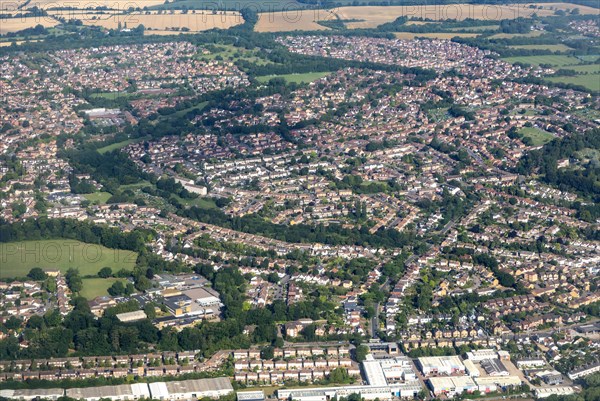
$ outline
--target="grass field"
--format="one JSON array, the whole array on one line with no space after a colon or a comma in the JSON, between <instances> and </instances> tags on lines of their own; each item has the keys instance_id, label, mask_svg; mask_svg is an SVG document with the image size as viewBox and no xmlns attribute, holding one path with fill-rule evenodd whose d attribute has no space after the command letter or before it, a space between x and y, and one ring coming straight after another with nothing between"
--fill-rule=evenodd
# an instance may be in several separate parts
<instances>
[{"instance_id":1,"label":"grass field","mask_svg":"<svg viewBox=\"0 0 600 401\"><path fill-rule=\"evenodd\" d=\"M480 32L490 30L495 30L499 29L499 25L485 25L481 26L461 27L451 28L448 30L452 31L456 31L475 32Z\"/></svg>"},{"instance_id":2,"label":"grass field","mask_svg":"<svg viewBox=\"0 0 600 401\"><path fill-rule=\"evenodd\" d=\"M289 83L298 83L296 84L305 83L309 83L324 77L330 74L329 72L313 72L309 73L296 74L276 75L263 76L255 78L260 82L267 82L271 79L276 78L282 78Z\"/></svg>"},{"instance_id":3,"label":"grass field","mask_svg":"<svg viewBox=\"0 0 600 401\"><path fill-rule=\"evenodd\" d=\"M26 275L32 267L38 267L53 269L59 269L64 273L70 268L78 268L82 276L95 274L103 267L107 266L117 271L123 268L129 270L133 269L137 256L136 252L110 249L97 244L87 244L79 241L64 239L55 240L24 241L0 244L0 278L21 277Z\"/></svg>"},{"instance_id":4,"label":"grass field","mask_svg":"<svg viewBox=\"0 0 600 401\"><path fill-rule=\"evenodd\" d=\"M600 60L600 55L596 55L579 55L576 57L584 62L596 62L599 58Z\"/></svg>"},{"instance_id":5,"label":"grass field","mask_svg":"<svg viewBox=\"0 0 600 401\"><path fill-rule=\"evenodd\" d=\"M152 186L152 184L150 182L143 180L140 182L132 184L122 185L118 188L122 190L126 190L128 189L133 190L145 187L146 186Z\"/></svg>"},{"instance_id":6,"label":"grass field","mask_svg":"<svg viewBox=\"0 0 600 401\"><path fill-rule=\"evenodd\" d=\"M555 137L551 133L532 127L524 127L518 132L524 136L531 138L533 146L538 146L542 145L551 141Z\"/></svg>"},{"instance_id":7,"label":"grass field","mask_svg":"<svg viewBox=\"0 0 600 401\"><path fill-rule=\"evenodd\" d=\"M547 78L553 82L558 82L570 84L579 85L587 88L598 93L600 92L600 74L588 74L586 75L581 75L570 77L553 77Z\"/></svg>"},{"instance_id":8,"label":"grass field","mask_svg":"<svg viewBox=\"0 0 600 401\"><path fill-rule=\"evenodd\" d=\"M562 52L572 50L571 48L563 44L540 44L538 45L524 45L510 46L508 47L516 49L537 50L547 50L557 52L555 51Z\"/></svg>"},{"instance_id":9,"label":"grass field","mask_svg":"<svg viewBox=\"0 0 600 401\"><path fill-rule=\"evenodd\" d=\"M330 29L316 22L321 21L333 20L337 18L333 12L329 10L298 10L296 11L284 11L264 13L259 13L259 19L254 29L259 32L286 32L300 30L328 30Z\"/></svg>"},{"instance_id":10,"label":"grass field","mask_svg":"<svg viewBox=\"0 0 600 401\"><path fill-rule=\"evenodd\" d=\"M131 138L124 141L114 143L97 149L97 151L101 154L115 150L126 146L130 144L142 141L148 138L146 137L143 137L139 138Z\"/></svg>"},{"instance_id":11,"label":"grass field","mask_svg":"<svg viewBox=\"0 0 600 401\"><path fill-rule=\"evenodd\" d=\"M112 286L113 283L117 281L121 281L125 284L125 279L109 278L104 279L102 278L82 278L83 284L83 288L79 294L89 300L90 300L99 296L104 296L109 295L107 289Z\"/></svg>"},{"instance_id":12,"label":"grass field","mask_svg":"<svg viewBox=\"0 0 600 401\"><path fill-rule=\"evenodd\" d=\"M25 17L27 18L22 18L0 19L0 34L5 34L11 32L15 32L20 31L27 28L33 28L39 24L47 28L56 26L58 23L58 21L50 17Z\"/></svg>"},{"instance_id":13,"label":"grass field","mask_svg":"<svg viewBox=\"0 0 600 401\"><path fill-rule=\"evenodd\" d=\"M96 193L86 194L83 195L85 198L93 203L105 204L108 199L112 196L112 194L108 192L94 192Z\"/></svg>"},{"instance_id":14,"label":"grass field","mask_svg":"<svg viewBox=\"0 0 600 401\"><path fill-rule=\"evenodd\" d=\"M576 71L582 73L600 74L600 64L590 64L588 65L584 65L570 66L565 69L567 69Z\"/></svg>"},{"instance_id":15,"label":"grass field","mask_svg":"<svg viewBox=\"0 0 600 401\"><path fill-rule=\"evenodd\" d=\"M533 65L548 64L557 67L563 67L565 66L579 64L579 60L575 57L563 55L543 55L539 56L532 56L512 57L504 58L505 61L512 63L518 62Z\"/></svg>"},{"instance_id":16,"label":"grass field","mask_svg":"<svg viewBox=\"0 0 600 401\"><path fill-rule=\"evenodd\" d=\"M451 39L455 37L476 37L480 34L474 33L446 32L421 33L401 32L395 32L394 35L399 39L411 40L417 38L442 39Z\"/></svg>"},{"instance_id":17,"label":"grass field","mask_svg":"<svg viewBox=\"0 0 600 401\"><path fill-rule=\"evenodd\" d=\"M98 93L95 93L91 94L91 97L96 98L101 98L109 100L115 100L119 98L129 98L135 96L135 94L134 93L124 92L102 92Z\"/></svg>"},{"instance_id":18,"label":"grass field","mask_svg":"<svg viewBox=\"0 0 600 401\"><path fill-rule=\"evenodd\" d=\"M215 45L217 49L209 54L199 54L195 57L200 60L213 60L218 57L220 57L226 61L237 61L242 60L261 65L273 64L271 61L260 57L259 52L255 50L248 50L241 47L236 47L232 45Z\"/></svg>"},{"instance_id":19,"label":"grass field","mask_svg":"<svg viewBox=\"0 0 600 401\"><path fill-rule=\"evenodd\" d=\"M528 37L528 38L541 36L544 33L541 31L531 31L531 32L520 34L522 33L498 33L493 35L488 38L492 39L504 39L521 38Z\"/></svg>"},{"instance_id":20,"label":"grass field","mask_svg":"<svg viewBox=\"0 0 600 401\"><path fill-rule=\"evenodd\" d=\"M99 26L109 29L116 29L120 26L124 28L135 28L141 24L148 30L148 34L154 34L153 30L177 34L182 33L181 28L187 28L191 32L199 32L215 28L224 29L243 23L243 19L238 13L228 12L221 12L217 14L212 14L208 12L183 14L179 12L164 14L153 14L137 13L101 16L98 19L94 20L88 18L83 20L84 25Z\"/></svg>"}]
</instances>

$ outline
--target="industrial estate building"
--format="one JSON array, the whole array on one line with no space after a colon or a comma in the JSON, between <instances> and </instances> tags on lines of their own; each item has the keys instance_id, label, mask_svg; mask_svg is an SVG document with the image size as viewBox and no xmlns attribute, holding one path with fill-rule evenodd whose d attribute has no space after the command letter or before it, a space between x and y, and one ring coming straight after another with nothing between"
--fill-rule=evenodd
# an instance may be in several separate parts
<instances>
[{"instance_id":1,"label":"industrial estate building","mask_svg":"<svg viewBox=\"0 0 600 401\"><path fill-rule=\"evenodd\" d=\"M153 399L162 400L183 400L198 399L206 397L213 398L217 398L224 396L233 392L233 388L228 378L224 377L214 378L195 380L165 382L149 383L150 393Z\"/></svg>"},{"instance_id":2,"label":"industrial estate building","mask_svg":"<svg viewBox=\"0 0 600 401\"><path fill-rule=\"evenodd\" d=\"M426 357L418 358L418 364L424 376L437 375L450 375L460 373L465 373L466 369L459 356L442 356L440 357Z\"/></svg>"},{"instance_id":3,"label":"industrial estate building","mask_svg":"<svg viewBox=\"0 0 600 401\"><path fill-rule=\"evenodd\" d=\"M72 388L66 390L66 396L74 399L90 401L97 401L103 399L110 399L114 401L125 400L137 400L141 398L149 398L150 394L147 383L137 383L135 384L128 384L107 386L80 388Z\"/></svg>"},{"instance_id":4,"label":"industrial estate building","mask_svg":"<svg viewBox=\"0 0 600 401\"><path fill-rule=\"evenodd\" d=\"M233 393L233 388L228 378L224 377L179 381L147 383L124 384L120 385L63 389L36 389L0 390L0 397L28 401L40 399L56 400L61 397L66 396L77 400L96 401L103 399L109 399L115 401L132 401L141 399L172 400L188 400L206 398L216 398ZM253 400L248 399L243 401L260 401L259 399Z\"/></svg>"},{"instance_id":5,"label":"industrial estate building","mask_svg":"<svg viewBox=\"0 0 600 401\"><path fill-rule=\"evenodd\" d=\"M49 388L47 389L0 389L0 397L11 399L14 399L28 401L39 399L56 400L64 395L64 390L57 388Z\"/></svg>"},{"instance_id":6,"label":"industrial estate building","mask_svg":"<svg viewBox=\"0 0 600 401\"><path fill-rule=\"evenodd\" d=\"M535 390L535 394L537 398L545 398L549 397L553 395L564 396L575 394L575 388L568 386L562 387L553 387L539 388Z\"/></svg>"}]
</instances>

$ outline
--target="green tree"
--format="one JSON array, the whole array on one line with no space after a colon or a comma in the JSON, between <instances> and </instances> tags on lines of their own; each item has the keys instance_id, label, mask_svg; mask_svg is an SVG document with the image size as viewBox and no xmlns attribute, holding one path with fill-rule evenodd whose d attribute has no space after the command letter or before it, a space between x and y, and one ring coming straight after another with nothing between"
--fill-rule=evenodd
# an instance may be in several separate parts
<instances>
[{"instance_id":1,"label":"green tree","mask_svg":"<svg viewBox=\"0 0 600 401\"><path fill-rule=\"evenodd\" d=\"M31 279L35 281L41 281L46 279L47 278L47 274L39 267L33 267L29 272L27 276Z\"/></svg>"},{"instance_id":2,"label":"green tree","mask_svg":"<svg viewBox=\"0 0 600 401\"><path fill-rule=\"evenodd\" d=\"M358 362L361 362L365 360L367 355L370 353L370 350L368 346L364 345L359 345L356 349L356 358Z\"/></svg>"}]
</instances>

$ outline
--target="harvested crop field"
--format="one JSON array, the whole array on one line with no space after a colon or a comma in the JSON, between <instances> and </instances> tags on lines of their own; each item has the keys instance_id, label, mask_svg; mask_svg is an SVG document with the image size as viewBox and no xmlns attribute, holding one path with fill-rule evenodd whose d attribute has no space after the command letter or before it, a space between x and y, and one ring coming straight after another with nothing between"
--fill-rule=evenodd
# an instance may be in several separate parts
<instances>
[{"instance_id":1,"label":"harvested crop field","mask_svg":"<svg viewBox=\"0 0 600 401\"><path fill-rule=\"evenodd\" d=\"M476 37L480 34L472 33L446 32L421 33L402 32L395 32L394 35L399 39L405 39L409 40L417 38L440 39L450 39L454 37Z\"/></svg>"},{"instance_id":2,"label":"harvested crop field","mask_svg":"<svg viewBox=\"0 0 600 401\"><path fill-rule=\"evenodd\" d=\"M284 32L300 30L312 31L313 30L327 30L330 29L317 23L317 21L335 20L336 18L332 11L319 9L321 10L305 10L283 11L264 13L259 13L259 19L254 29L259 32Z\"/></svg>"},{"instance_id":3,"label":"harvested crop field","mask_svg":"<svg viewBox=\"0 0 600 401\"><path fill-rule=\"evenodd\" d=\"M590 7L566 3L534 3L530 4L492 5L457 4L416 6L375 6L341 7L336 12L340 19L360 19L365 21L348 23L347 26L352 29L359 28L373 28L384 23L391 22L401 16L417 18L428 18L432 20L441 20L450 19L463 20L469 18L483 20L489 20L510 19L520 17L530 17L534 12L539 16L546 16L553 15L557 9L571 9L578 8L581 14L598 14L598 10ZM532 4L539 8L529 8Z\"/></svg>"},{"instance_id":4,"label":"harvested crop field","mask_svg":"<svg viewBox=\"0 0 600 401\"><path fill-rule=\"evenodd\" d=\"M54 8L90 9L95 9L98 7L105 7L114 10L124 10L148 7L164 4L165 0L96 0L92 1L52 0L36 0L29 3L27 7L31 7L36 6L43 9Z\"/></svg>"},{"instance_id":5,"label":"harvested crop field","mask_svg":"<svg viewBox=\"0 0 600 401\"><path fill-rule=\"evenodd\" d=\"M224 29L243 23L243 18L238 13L230 12L222 12L218 14L204 13L190 13L184 14L180 12L170 14L150 14L142 13L124 14L108 16L98 16L97 20L87 19L82 22L86 25L100 26L109 29L119 29L119 23L122 28L135 28L141 24L147 29L152 29L147 34L155 34L154 30L176 34L181 33L183 28L184 31L195 32L203 31L215 28Z\"/></svg>"},{"instance_id":6,"label":"harvested crop field","mask_svg":"<svg viewBox=\"0 0 600 401\"><path fill-rule=\"evenodd\" d=\"M29 28L33 28L38 25L42 25L46 28L56 26L59 22L50 17L27 17L25 18L20 18L0 19L0 34L4 34L12 32L17 32Z\"/></svg>"},{"instance_id":7,"label":"harvested crop field","mask_svg":"<svg viewBox=\"0 0 600 401\"><path fill-rule=\"evenodd\" d=\"M4 41L0 42L0 47L4 47L11 46L14 42L16 46L21 45L25 43L37 42L40 40L27 40L29 41L24 40L20 40L14 41Z\"/></svg>"}]
</instances>

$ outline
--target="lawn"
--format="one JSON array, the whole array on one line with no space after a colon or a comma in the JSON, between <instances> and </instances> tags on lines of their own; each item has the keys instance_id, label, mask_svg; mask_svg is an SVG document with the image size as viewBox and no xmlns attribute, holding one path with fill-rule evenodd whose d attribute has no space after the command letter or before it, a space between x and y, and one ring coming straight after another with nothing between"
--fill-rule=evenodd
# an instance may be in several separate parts
<instances>
[{"instance_id":1,"label":"lawn","mask_svg":"<svg viewBox=\"0 0 600 401\"><path fill-rule=\"evenodd\" d=\"M518 132L524 136L531 138L533 146L539 146L549 142L554 138L554 135L548 132L532 127L524 127Z\"/></svg>"},{"instance_id":2,"label":"lawn","mask_svg":"<svg viewBox=\"0 0 600 401\"><path fill-rule=\"evenodd\" d=\"M131 138L124 141L114 143L103 147L96 150L101 154L103 154L107 152L119 149L128 145L134 143L147 139L146 137L142 137L140 138Z\"/></svg>"},{"instance_id":3,"label":"lawn","mask_svg":"<svg viewBox=\"0 0 600 401\"><path fill-rule=\"evenodd\" d=\"M104 204L106 203L108 199L112 196L112 194L108 192L104 192L100 191L102 192L97 192L83 195L86 199L93 203Z\"/></svg>"},{"instance_id":4,"label":"lawn","mask_svg":"<svg viewBox=\"0 0 600 401\"><path fill-rule=\"evenodd\" d=\"M226 61L233 61L233 62L241 60L260 65L273 64L270 60L262 58L257 50L249 50L244 48L231 45L216 45L216 51L213 51L209 54L204 54L200 53L195 57L201 60L213 60L218 57L219 57Z\"/></svg>"},{"instance_id":5,"label":"lawn","mask_svg":"<svg viewBox=\"0 0 600 401\"><path fill-rule=\"evenodd\" d=\"M125 280L116 278L85 278L82 279L83 283L83 288L79 294L89 300L90 300L99 296L104 296L109 295L107 289L112 286L113 283L117 281L122 281L125 285Z\"/></svg>"},{"instance_id":6,"label":"lawn","mask_svg":"<svg viewBox=\"0 0 600 401\"><path fill-rule=\"evenodd\" d=\"M96 98L101 98L109 100L115 100L119 98L130 98L136 96L136 94L135 93L123 92L98 92L100 93L95 93L91 94L91 97Z\"/></svg>"},{"instance_id":7,"label":"lawn","mask_svg":"<svg viewBox=\"0 0 600 401\"><path fill-rule=\"evenodd\" d=\"M563 55L540 55L538 56L527 56L511 57L502 59L510 63L514 63L518 62L533 65L547 64L552 66L561 67L578 64L581 62L575 57Z\"/></svg>"},{"instance_id":8,"label":"lawn","mask_svg":"<svg viewBox=\"0 0 600 401\"><path fill-rule=\"evenodd\" d=\"M552 77L547 79L553 82L559 82L569 84L579 85L591 90L597 93L600 92L600 74L588 74L586 75L581 75L570 77Z\"/></svg>"},{"instance_id":9,"label":"lawn","mask_svg":"<svg viewBox=\"0 0 600 401\"><path fill-rule=\"evenodd\" d=\"M185 199L174 195L181 203L187 206L196 206L202 209L218 209L215 203L212 199L199 197L194 199Z\"/></svg>"},{"instance_id":10,"label":"lawn","mask_svg":"<svg viewBox=\"0 0 600 401\"><path fill-rule=\"evenodd\" d=\"M64 273L70 268L78 268L82 276L95 275L101 268L106 266L110 267L115 271L122 269L132 270L135 264L137 253L131 251L110 249L96 244L90 244L68 239L57 239L53 240L24 241L7 243L0 243L0 278L24 277L32 267L38 267L50 269L59 269Z\"/></svg>"},{"instance_id":11,"label":"lawn","mask_svg":"<svg viewBox=\"0 0 600 401\"><path fill-rule=\"evenodd\" d=\"M298 83L296 84L313 82L330 74L330 72L312 72L310 73L291 74L277 75L262 76L255 78L260 82L267 82L274 78L282 78L289 83Z\"/></svg>"}]
</instances>

